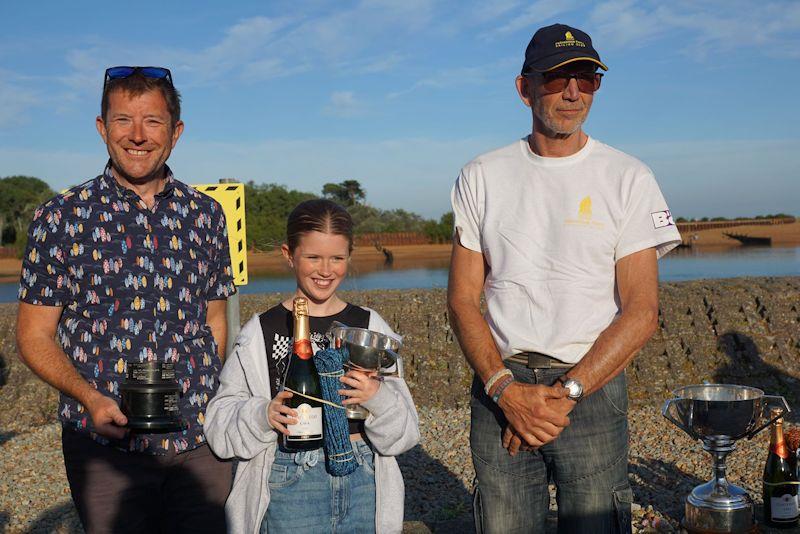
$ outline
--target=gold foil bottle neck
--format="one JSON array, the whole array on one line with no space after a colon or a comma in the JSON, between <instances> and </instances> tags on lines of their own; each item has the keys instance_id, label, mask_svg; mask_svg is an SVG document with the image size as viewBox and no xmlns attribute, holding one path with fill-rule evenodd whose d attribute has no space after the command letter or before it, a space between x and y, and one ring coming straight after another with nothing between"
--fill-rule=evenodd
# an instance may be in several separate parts
<instances>
[{"instance_id":1,"label":"gold foil bottle neck","mask_svg":"<svg viewBox=\"0 0 800 534\"><path fill-rule=\"evenodd\" d=\"M303 297L296 297L293 301L293 312L295 327L293 335L295 340L310 340L310 333L308 307L307 299Z\"/></svg>"},{"instance_id":2,"label":"gold foil bottle neck","mask_svg":"<svg viewBox=\"0 0 800 534\"><path fill-rule=\"evenodd\" d=\"M783 418L784 410L777 408L772 408L770 411L770 418L775 420L773 424L776 425L783 425Z\"/></svg>"}]
</instances>

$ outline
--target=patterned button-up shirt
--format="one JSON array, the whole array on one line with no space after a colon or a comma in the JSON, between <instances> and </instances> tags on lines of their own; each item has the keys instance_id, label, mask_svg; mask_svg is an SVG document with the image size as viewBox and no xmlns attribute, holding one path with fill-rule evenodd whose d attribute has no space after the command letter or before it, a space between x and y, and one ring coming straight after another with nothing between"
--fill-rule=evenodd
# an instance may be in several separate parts
<instances>
[{"instance_id":1,"label":"patterned button-up shirt","mask_svg":"<svg viewBox=\"0 0 800 534\"><path fill-rule=\"evenodd\" d=\"M151 210L135 192L119 185L108 166L102 175L51 199L36 210L29 230L27 251L23 261L19 299L30 304L64 307L57 329L57 340L80 374L94 387L109 397L119 399L119 387L126 376L127 362L156 360L173 362L181 392L179 409L189 426L184 432L160 434L136 434L118 443L95 434L89 413L79 402L61 393L58 415L63 425L91 435L96 441L132 451L163 455L172 446L177 453L192 449L205 442L202 430L206 405L216 392L221 364L206 316L209 300L225 299L234 292L225 218L219 203L174 178L168 168L165 189L155 197L155 204Z\"/></svg>"}]
</instances>

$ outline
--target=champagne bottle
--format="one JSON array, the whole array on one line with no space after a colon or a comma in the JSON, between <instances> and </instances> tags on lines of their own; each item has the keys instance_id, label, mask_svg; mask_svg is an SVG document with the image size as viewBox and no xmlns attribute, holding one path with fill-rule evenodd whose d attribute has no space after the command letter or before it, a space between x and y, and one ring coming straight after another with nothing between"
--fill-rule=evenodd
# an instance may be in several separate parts
<instances>
[{"instance_id":1,"label":"champagne bottle","mask_svg":"<svg viewBox=\"0 0 800 534\"><path fill-rule=\"evenodd\" d=\"M298 424L288 425L289 435L283 435L283 447L288 450L313 450L323 446L323 426L322 403L317 400L322 398L321 389L318 374L312 359L313 354L310 338L310 331L307 299L298 297L293 300L294 336L293 350L284 380L283 390L290 390L295 394L285 403L297 412Z\"/></svg>"},{"instance_id":2,"label":"champagne bottle","mask_svg":"<svg viewBox=\"0 0 800 534\"><path fill-rule=\"evenodd\" d=\"M800 513L798 506L798 493L797 476L790 464L789 457L789 450L783 432L783 419L779 418L772 424L769 451L764 470L763 481L763 495L765 522L770 526L787 528L797 526ZM781 414L780 410L772 410L772 418Z\"/></svg>"}]
</instances>

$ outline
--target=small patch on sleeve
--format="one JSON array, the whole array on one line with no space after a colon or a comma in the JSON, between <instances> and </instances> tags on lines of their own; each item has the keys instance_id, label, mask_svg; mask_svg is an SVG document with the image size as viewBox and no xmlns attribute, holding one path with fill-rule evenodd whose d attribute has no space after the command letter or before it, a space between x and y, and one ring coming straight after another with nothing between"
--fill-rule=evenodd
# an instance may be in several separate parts
<instances>
[{"instance_id":1,"label":"small patch on sleeve","mask_svg":"<svg viewBox=\"0 0 800 534\"><path fill-rule=\"evenodd\" d=\"M671 215L670 210L663 210L665 211L654 212L650 214L652 218L654 226L656 229L669 226L674 226L675 222Z\"/></svg>"}]
</instances>

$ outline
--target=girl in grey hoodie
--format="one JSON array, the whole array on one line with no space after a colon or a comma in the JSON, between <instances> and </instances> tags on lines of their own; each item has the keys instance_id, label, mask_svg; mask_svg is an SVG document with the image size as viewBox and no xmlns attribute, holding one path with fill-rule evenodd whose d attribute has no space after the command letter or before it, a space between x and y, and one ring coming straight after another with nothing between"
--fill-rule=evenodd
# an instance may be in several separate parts
<instances>
[{"instance_id":1,"label":"girl in grey hoodie","mask_svg":"<svg viewBox=\"0 0 800 534\"><path fill-rule=\"evenodd\" d=\"M289 532L357 532L398 533L402 531L405 486L395 456L412 448L419 441L418 416L405 380L391 376L380 382L356 371L350 371L342 378L345 403L357 402L371 412L365 422L350 421L351 440L359 467L352 474L335 478L325 472L323 450L293 453L279 448L279 433L286 433L286 425L294 422L294 412L283 403L292 393L279 391L291 352L291 303L295 295L308 299L312 344L317 351L328 347L325 333L333 320L398 337L374 310L340 301L335 291L346 274L352 247L352 219L342 207L327 200L313 200L300 203L288 217L287 242L281 249L297 280L297 291L292 297L248 321L241 331L221 373L219 390L207 408L204 430L209 445L219 457L239 459L232 489L225 506L229 532L247 534Z\"/></svg>"}]
</instances>

